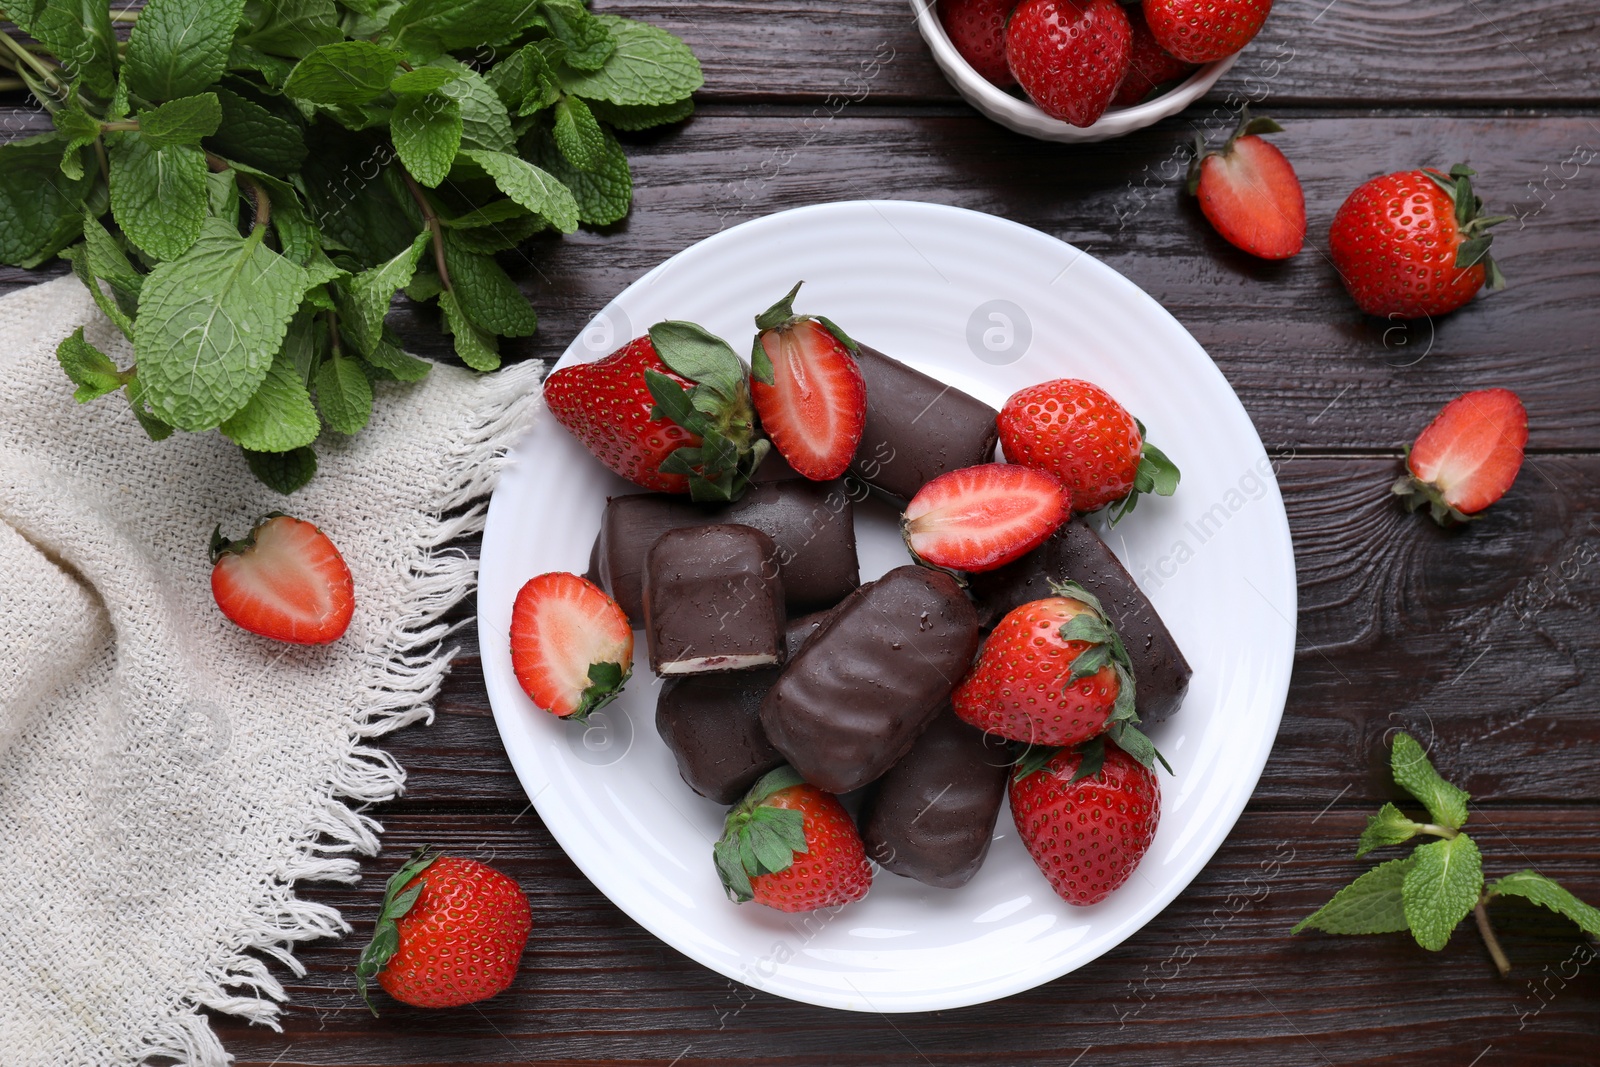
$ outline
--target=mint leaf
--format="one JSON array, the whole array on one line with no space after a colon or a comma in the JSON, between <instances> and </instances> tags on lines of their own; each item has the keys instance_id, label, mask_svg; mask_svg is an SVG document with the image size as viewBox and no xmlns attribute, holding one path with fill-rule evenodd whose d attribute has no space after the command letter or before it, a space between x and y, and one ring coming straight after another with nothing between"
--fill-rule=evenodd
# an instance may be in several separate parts
<instances>
[{"instance_id":1,"label":"mint leaf","mask_svg":"<svg viewBox=\"0 0 1600 1067\"><path fill-rule=\"evenodd\" d=\"M396 292L410 282L421 254L429 242L429 233L425 231L418 235L409 248L384 263L352 276L336 286L336 301L339 312L342 333L347 341L363 356L370 356L378 346L382 336L383 322Z\"/></svg>"},{"instance_id":2,"label":"mint leaf","mask_svg":"<svg viewBox=\"0 0 1600 1067\"><path fill-rule=\"evenodd\" d=\"M215 427L241 410L265 378L308 283L303 270L262 245L263 230L255 230L247 239L219 220L210 219L201 236L181 258L158 266L144 282L134 339L140 378L149 404L159 419L183 429L194 431Z\"/></svg>"},{"instance_id":3,"label":"mint leaf","mask_svg":"<svg viewBox=\"0 0 1600 1067\"><path fill-rule=\"evenodd\" d=\"M484 169L505 195L523 207L547 220L563 233L574 232L578 223L578 205L571 192L551 174L513 154L466 149L462 154Z\"/></svg>"},{"instance_id":4,"label":"mint leaf","mask_svg":"<svg viewBox=\"0 0 1600 1067\"><path fill-rule=\"evenodd\" d=\"M484 75L486 81L495 91L507 108L525 118L554 103L562 93L555 75L537 44L533 43L525 46L498 63Z\"/></svg>"},{"instance_id":5,"label":"mint leaf","mask_svg":"<svg viewBox=\"0 0 1600 1067\"><path fill-rule=\"evenodd\" d=\"M223 172L208 171L206 175L206 187L207 211L210 215L221 218L236 227L239 222L240 197L235 173L231 169Z\"/></svg>"},{"instance_id":6,"label":"mint leaf","mask_svg":"<svg viewBox=\"0 0 1600 1067\"><path fill-rule=\"evenodd\" d=\"M241 20L245 0L151 0L142 9L131 31L124 66L128 87L135 94L155 102L197 95L220 79L225 69L234 33Z\"/></svg>"},{"instance_id":7,"label":"mint leaf","mask_svg":"<svg viewBox=\"0 0 1600 1067\"><path fill-rule=\"evenodd\" d=\"M621 105L662 105L677 102L700 88L704 82L699 63L686 45L670 33L645 23L609 15L597 15L597 19L605 25L615 40L615 49L600 69L593 71L565 69L558 72L564 89L571 94Z\"/></svg>"},{"instance_id":8,"label":"mint leaf","mask_svg":"<svg viewBox=\"0 0 1600 1067\"><path fill-rule=\"evenodd\" d=\"M235 71L252 71L260 74L263 80L272 91L279 91L294 67L294 60L268 54L241 44L235 44L230 51L227 60L227 66Z\"/></svg>"},{"instance_id":9,"label":"mint leaf","mask_svg":"<svg viewBox=\"0 0 1600 1067\"><path fill-rule=\"evenodd\" d=\"M403 382L415 382L427 376L432 366L431 362L406 354L386 336L365 358L365 363L381 376Z\"/></svg>"},{"instance_id":10,"label":"mint leaf","mask_svg":"<svg viewBox=\"0 0 1600 1067\"><path fill-rule=\"evenodd\" d=\"M1386 803L1377 814L1369 817L1368 825L1360 837L1356 854L1357 858L1376 848L1401 843L1413 837L1421 828L1392 804Z\"/></svg>"},{"instance_id":11,"label":"mint leaf","mask_svg":"<svg viewBox=\"0 0 1600 1067\"><path fill-rule=\"evenodd\" d=\"M458 65L461 77L440 87L437 91L459 103L463 127L461 144L466 148L506 153L514 153L514 138L507 109L499 96L480 74Z\"/></svg>"},{"instance_id":12,"label":"mint leaf","mask_svg":"<svg viewBox=\"0 0 1600 1067\"><path fill-rule=\"evenodd\" d=\"M396 52L368 41L341 41L320 46L305 56L292 70L283 86L284 93L292 97L323 105L358 105L374 100L386 91L401 57Z\"/></svg>"},{"instance_id":13,"label":"mint leaf","mask_svg":"<svg viewBox=\"0 0 1600 1067\"><path fill-rule=\"evenodd\" d=\"M606 24L592 14L578 0L542 0L540 8L555 40L562 44L561 61L575 70L592 71L600 69L615 50L616 39Z\"/></svg>"},{"instance_id":14,"label":"mint leaf","mask_svg":"<svg viewBox=\"0 0 1600 1067\"><path fill-rule=\"evenodd\" d=\"M1297 933L1309 928L1333 934L1375 934L1401 931L1408 928L1402 886L1416 864L1410 857L1387 861L1366 872L1336 894L1329 902L1295 926L1290 933Z\"/></svg>"},{"instance_id":15,"label":"mint leaf","mask_svg":"<svg viewBox=\"0 0 1600 1067\"><path fill-rule=\"evenodd\" d=\"M57 358L69 380L75 385L74 399L80 403L85 403L121 388L124 383L123 374L110 358L86 340L81 326L57 345Z\"/></svg>"},{"instance_id":16,"label":"mint leaf","mask_svg":"<svg viewBox=\"0 0 1600 1067\"><path fill-rule=\"evenodd\" d=\"M65 139L57 133L0 145L0 262L31 269L50 258L78 237L81 227L81 203L86 182L65 177L58 168Z\"/></svg>"},{"instance_id":17,"label":"mint leaf","mask_svg":"<svg viewBox=\"0 0 1600 1067\"><path fill-rule=\"evenodd\" d=\"M555 146L552 133L546 131L534 140L535 158L538 164L561 181L573 195L578 205L580 221L591 225L608 225L626 216L631 205L632 181L626 156L621 145L609 131L605 131L606 155L600 166L592 172L582 171L570 164Z\"/></svg>"},{"instance_id":18,"label":"mint leaf","mask_svg":"<svg viewBox=\"0 0 1600 1067\"><path fill-rule=\"evenodd\" d=\"M594 171L605 162L607 144L601 127L588 107L579 97L566 96L555 105L553 135L561 154L575 167L584 171Z\"/></svg>"},{"instance_id":19,"label":"mint leaf","mask_svg":"<svg viewBox=\"0 0 1600 1067\"><path fill-rule=\"evenodd\" d=\"M435 66L417 68L397 74L391 82L389 88L394 94L413 93L428 93L461 76L461 71Z\"/></svg>"},{"instance_id":20,"label":"mint leaf","mask_svg":"<svg viewBox=\"0 0 1600 1067\"><path fill-rule=\"evenodd\" d=\"M244 19L248 29L237 38L239 44L264 53L297 59L302 58L319 46L344 40L345 34L339 23L339 12L332 0L247 0Z\"/></svg>"},{"instance_id":21,"label":"mint leaf","mask_svg":"<svg viewBox=\"0 0 1600 1067\"><path fill-rule=\"evenodd\" d=\"M456 245L466 251L489 255L514 248L533 235L548 228L543 219L519 210L519 214L509 220L479 227L463 228L453 230Z\"/></svg>"},{"instance_id":22,"label":"mint leaf","mask_svg":"<svg viewBox=\"0 0 1600 1067\"><path fill-rule=\"evenodd\" d=\"M208 138L208 146L229 160L245 163L280 176L293 173L304 163L307 154L303 129L298 123L220 85L215 91L223 114L216 132Z\"/></svg>"},{"instance_id":23,"label":"mint leaf","mask_svg":"<svg viewBox=\"0 0 1600 1067\"><path fill-rule=\"evenodd\" d=\"M125 391L130 407L141 427L152 441L162 441L171 435L173 428L156 417L149 409L144 397L144 386L136 374L128 382Z\"/></svg>"},{"instance_id":24,"label":"mint leaf","mask_svg":"<svg viewBox=\"0 0 1600 1067\"><path fill-rule=\"evenodd\" d=\"M1391 757L1391 767L1396 782L1426 807L1434 822L1458 830L1468 820L1467 805L1470 795L1447 782L1437 773L1420 745L1405 732L1395 734Z\"/></svg>"},{"instance_id":25,"label":"mint leaf","mask_svg":"<svg viewBox=\"0 0 1600 1067\"><path fill-rule=\"evenodd\" d=\"M490 371L499 368L498 339L494 334L486 332L474 325L463 313L452 291L443 291L438 294L438 301L444 320L444 329L453 336L456 353L470 368L481 371Z\"/></svg>"},{"instance_id":26,"label":"mint leaf","mask_svg":"<svg viewBox=\"0 0 1600 1067\"><path fill-rule=\"evenodd\" d=\"M143 141L156 147L175 145L197 145L202 139L215 133L221 123L222 111L217 93L209 92L170 101L152 110L142 112L138 115L139 131Z\"/></svg>"},{"instance_id":27,"label":"mint leaf","mask_svg":"<svg viewBox=\"0 0 1600 1067\"><path fill-rule=\"evenodd\" d=\"M396 150L407 171L422 185L435 188L448 174L462 142L463 123L460 105L456 100L432 92L428 93L403 93L398 96L391 120L391 132Z\"/></svg>"},{"instance_id":28,"label":"mint leaf","mask_svg":"<svg viewBox=\"0 0 1600 1067\"><path fill-rule=\"evenodd\" d=\"M340 433L354 434L364 427L370 418L373 396L370 382L356 360L343 358L335 353L318 368L316 377L317 403L329 427Z\"/></svg>"},{"instance_id":29,"label":"mint leaf","mask_svg":"<svg viewBox=\"0 0 1600 1067\"><path fill-rule=\"evenodd\" d=\"M53 2L49 0L21 0L7 5L6 15L60 59L82 88L101 98L110 97L114 91L117 43L109 17L109 4Z\"/></svg>"},{"instance_id":30,"label":"mint leaf","mask_svg":"<svg viewBox=\"0 0 1600 1067\"><path fill-rule=\"evenodd\" d=\"M320 430L320 423L304 380L286 348L280 348L273 358L268 374L242 409L220 425L221 432L245 449L260 452L286 452L314 443Z\"/></svg>"},{"instance_id":31,"label":"mint leaf","mask_svg":"<svg viewBox=\"0 0 1600 1067\"><path fill-rule=\"evenodd\" d=\"M182 255L199 236L207 207L206 179L207 168L203 151L194 145L155 146L137 133L129 133L108 148L110 159L110 192L112 215L123 232L136 246L157 259L172 260Z\"/></svg>"},{"instance_id":32,"label":"mint leaf","mask_svg":"<svg viewBox=\"0 0 1600 1067\"><path fill-rule=\"evenodd\" d=\"M496 44L509 40L535 20L537 8L531 0L406 0L389 20L389 30L396 35L396 42L414 57L432 57L444 52Z\"/></svg>"},{"instance_id":33,"label":"mint leaf","mask_svg":"<svg viewBox=\"0 0 1600 1067\"><path fill-rule=\"evenodd\" d=\"M99 120L90 115L74 100L56 111L52 118L55 128L68 138L61 152L60 170L69 180L77 181L85 176L83 149L91 144L100 136L101 124Z\"/></svg>"},{"instance_id":34,"label":"mint leaf","mask_svg":"<svg viewBox=\"0 0 1600 1067\"><path fill-rule=\"evenodd\" d=\"M477 207L461 215L450 217L441 217L441 221L444 226L459 231L500 226L504 223L529 217L528 210L510 199L500 199Z\"/></svg>"},{"instance_id":35,"label":"mint leaf","mask_svg":"<svg viewBox=\"0 0 1600 1067\"><path fill-rule=\"evenodd\" d=\"M112 297L108 297L88 267L88 251L85 244L76 244L61 254L70 262L74 273L84 285L99 308L125 336L131 336L132 320Z\"/></svg>"},{"instance_id":36,"label":"mint leaf","mask_svg":"<svg viewBox=\"0 0 1600 1067\"><path fill-rule=\"evenodd\" d=\"M528 336L537 330L537 314L515 283L491 256L470 252L462 248L455 232L445 234L446 265L459 308L471 321L492 332L506 336Z\"/></svg>"},{"instance_id":37,"label":"mint leaf","mask_svg":"<svg viewBox=\"0 0 1600 1067\"><path fill-rule=\"evenodd\" d=\"M243 453L250 470L262 483L284 495L290 494L307 484L315 474L317 467L315 453L309 446L285 452L259 452L246 449Z\"/></svg>"},{"instance_id":38,"label":"mint leaf","mask_svg":"<svg viewBox=\"0 0 1600 1067\"><path fill-rule=\"evenodd\" d=\"M136 309L136 298L143 284L144 276L135 269L123 249L99 221L91 216L85 216L82 227L87 254L87 267L93 275L109 282L120 297L129 301L130 306L124 309L131 313Z\"/></svg>"},{"instance_id":39,"label":"mint leaf","mask_svg":"<svg viewBox=\"0 0 1600 1067\"><path fill-rule=\"evenodd\" d=\"M600 100L589 100L589 106L597 119L617 129L631 131L682 121L693 114L694 104L692 98L686 97L671 103L656 105L619 105Z\"/></svg>"},{"instance_id":40,"label":"mint leaf","mask_svg":"<svg viewBox=\"0 0 1600 1067\"><path fill-rule=\"evenodd\" d=\"M1592 936L1600 938L1600 910L1584 902L1554 881L1531 870L1524 870L1500 879L1488 886L1487 896L1518 896L1558 913L1571 920Z\"/></svg>"},{"instance_id":41,"label":"mint leaf","mask_svg":"<svg viewBox=\"0 0 1600 1067\"><path fill-rule=\"evenodd\" d=\"M1418 846L1410 857L1416 864L1405 877L1403 887L1405 918L1418 944L1432 951L1442 949L1457 925L1474 908L1482 889L1481 852L1468 835L1461 834L1455 837Z\"/></svg>"}]
</instances>

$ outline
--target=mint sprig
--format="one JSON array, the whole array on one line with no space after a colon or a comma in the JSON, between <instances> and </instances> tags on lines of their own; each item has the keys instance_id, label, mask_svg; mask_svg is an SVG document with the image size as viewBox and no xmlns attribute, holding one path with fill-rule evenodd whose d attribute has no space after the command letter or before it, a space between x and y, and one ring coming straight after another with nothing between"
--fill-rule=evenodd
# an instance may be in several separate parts
<instances>
[{"instance_id":1,"label":"mint sprig","mask_svg":"<svg viewBox=\"0 0 1600 1067\"><path fill-rule=\"evenodd\" d=\"M1391 748L1391 769L1397 783L1427 808L1429 822L1414 821L1393 804L1385 804L1370 820L1358 843L1357 857L1372 850L1404 843L1419 835L1433 838L1414 847L1409 857L1389 860L1363 874L1290 932L1314 929L1334 934L1375 934L1409 931L1420 946L1433 951L1442 950L1457 925L1471 913L1501 976L1509 975L1511 967L1489 921L1487 906L1501 896L1519 896L1567 917L1592 936L1600 937L1600 911L1585 903L1552 880L1530 869L1507 875L1485 886L1480 848L1461 828L1467 823L1469 794L1443 779L1413 737L1397 732Z\"/></svg>"},{"instance_id":2,"label":"mint sprig","mask_svg":"<svg viewBox=\"0 0 1600 1067\"><path fill-rule=\"evenodd\" d=\"M534 332L535 310L494 257L540 232L617 222L632 205L632 178L616 129L638 129L684 119L704 78L688 46L664 30L618 16L591 14L580 0L297 0L290 4L242 0L151 0L135 15L126 49L119 49L107 2L6 4L4 13L37 47L0 32L0 68L20 79L52 118L54 131L0 146L0 262L30 268L64 255L110 321L133 342L133 365L119 368L79 335L64 340L59 358L82 403L121 390L151 438L217 429L241 446L250 469L279 492L292 492L312 476L321 434L357 432L370 417L376 381L417 381L431 365L403 354L382 323L396 291L436 304L459 359L478 371L500 366L499 339Z\"/></svg>"}]
</instances>

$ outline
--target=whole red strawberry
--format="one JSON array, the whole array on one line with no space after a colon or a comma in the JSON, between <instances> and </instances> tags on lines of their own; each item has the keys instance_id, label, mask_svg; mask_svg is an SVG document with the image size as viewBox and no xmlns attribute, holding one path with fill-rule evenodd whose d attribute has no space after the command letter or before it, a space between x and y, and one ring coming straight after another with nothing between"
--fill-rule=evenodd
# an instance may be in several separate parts
<instances>
[{"instance_id":1,"label":"whole red strawberry","mask_svg":"<svg viewBox=\"0 0 1600 1067\"><path fill-rule=\"evenodd\" d=\"M1508 216L1481 217L1482 200L1473 193L1471 168L1458 164L1446 176L1431 168L1399 172L1372 179L1356 189L1337 210L1330 232L1329 254L1347 290L1365 313L1386 317L1411 318L1445 314L1468 303L1480 288L1500 289L1505 281L1489 253L1492 236L1487 230Z\"/></svg>"},{"instance_id":2,"label":"whole red strawberry","mask_svg":"<svg viewBox=\"0 0 1600 1067\"><path fill-rule=\"evenodd\" d=\"M740 903L751 900L785 912L803 912L846 904L867 895L872 875L856 825L836 797L806 783L794 770L786 765L764 775L726 816L724 835L712 850L715 864L729 898Z\"/></svg>"},{"instance_id":3,"label":"whole red strawberry","mask_svg":"<svg viewBox=\"0 0 1600 1067\"><path fill-rule=\"evenodd\" d=\"M1090 905L1098 903L1127 881L1153 841L1160 814L1160 792L1155 773L1109 741L1098 739L1081 748L1061 749L1040 768L1013 778L1009 786L1009 805L1021 840L1055 892L1071 905Z\"/></svg>"},{"instance_id":4,"label":"whole red strawberry","mask_svg":"<svg viewBox=\"0 0 1600 1067\"><path fill-rule=\"evenodd\" d=\"M1508 491L1522 465L1528 433L1527 413L1519 397L1508 389L1497 388L1467 393L1449 402L1417 438L1406 458L1407 473L1391 489L1402 497L1410 511L1427 504L1434 521L1446 526L1470 521Z\"/></svg>"},{"instance_id":5,"label":"whole red strawberry","mask_svg":"<svg viewBox=\"0 0 1600 1067\"><path fill-rule=\"evenodd\" d=\"M1005 53L1009 68L1031 100L1046 114L1083 128L1092 125L1108 107L1129 67L1133 37L1127 14L1116 0L1022 0L1007 23Z\"/></svg>"},{"instance_id":6,"label":"whole red strawberry","mask_svg":"<svg viewBox=\"0 0 1600 1067\"><path fill-rule=\"evenodd\" d=\"M358 990L371 1009L366 982L374 976L389 996L413 1006L431 1008L454 1007L493 997L511 985L532 925L528 900L514 879L478 861L454 857L436 857L423 848L389 879L372 939L356 965Z\"/></svg>"},{"instance_id":7,"label":"whole red strawberry","mask_svg":"<svg viewBox=\"0 0 1600 1067\"><path fill-rule=\"evenodd\" d=\"M979 75L1000 88L1007 88L1017 83L1005 62L1005 29L1007 18L1016 4L1016 0L939 0L938 12L941 23L956 50Z\"/></svg>"},{"instance_id":8,"label":"whole red strawberry","mask_svg":"<svg viewBox=\"0 0 1600 1067\"><path fill-rule=\"evenodd\" d=\"M997 421L1000 439L1007 459L1054 474L1069 489L1074 509L1086 513L1120 500L1115 519L1132 511L1141 493L1171 496L1179 481L1179 470L1160 450L1147 443L1142 426L1124 407L1097 385L1081 380L1057 379L1019 390L1006 401Z\"/></svg>"},{"instance_id":9,"label":"whole red strawberry","mask_svg":"<svg viewBox=\"0 0 1600 1067\"><path fill-rule=\"evenodd\" d=\"M637 338L602 360L565 367L550 374L544 385L545 400L553 415L609 469L636 484L659 491L690 494L695 500L737 500L770 446L756 434L745 368L725 342L692 323L669 321L653 325L648 336Z\"/></svg>"},{"instance_id":10,"label":"whole red strawberry","mask_svg":"<svg viewBox=\"0 0 1600 1067\"><path fill-rule=\"evenodd\" d=\"M1145 101L1160 87L1184 78L1195 69L1196 65L1179 59L1166 52L1155 39L1150 29L1141 5L1130 5L1124 9L1129 18L1132 38L1129 68L1112 101L1112 107L1129 107Z\"/></svg>"},{"instance_id":11,"label":"whole red strawberry","mask_svg":"<svg viewBox=\"0 0 1600 1067\"><path fill-rule=\"evenodd\" d=\"M1209 63L1239 52L1256 36L1270 13L1273 0L1144 0L1144 13L1156 41L1172 56L1193 63Z\"/></svg>"},{"instance_id":12,"label":"whole red strawberry","mask_svg":"<svg viewBox=\"0 0 1600 1067\"><path fill-rule=\"evenodd\" d=\"M794 314L792 303L803 283L799 283L783 298L754 320L759 332L751 356L751 394L764 429L776 449L797 473L811 480L826 481L842 476L853 458L866 426L866 386L856 358L857 344L826 317Z\"/></svg>"},{"instance_id":13,"label":"whole red strawberry","mask_svg":"<svg viewBox=\"0 0 1600 1067\"><path fill-rule=\"evenodd\" d=\"M339 550L316 525L285 515L274 515L260 522L244 539L229 541L216 529L211 542L211 590L218 607L227 618L252 633L288 643L326 644L344 635L354 614L354 587L351 573Z\"/></svg>"},{"instance_id":14,"label":"whole red strawberry","mask_svg":"<svg viewBox=\"0 0 1600 1067\"><path fill-rule=\"evenodd\" d=\"M515 675L524 691L537 706L559 717L584 722L590 713L614 699L631 674L634 635L626 615L613 599L586 579L569 573L555 572L536 576L525 583L514 601L510 633L510 652Z\"/></svg>"},{"instance_id":15,"label":"whole red strawberry","mask_svg":"<svg viewBox=\"0 0 1600 1067\"><path fill-rule=\"evenodd\" d=\"M1221 150L1202 154L1197 140L1196 156L1189 171L1189 192L1198 196L1202 211L1220 235L1240 249L1264 259L1275 260L1290 258L1301 250L1307 226L1303 190L1291 164L1279 149L1262 139L1261 134L1283 131L1281 125L1267 117L1251 117L1244 107L1238 127Z\"/></svg>"}]
</instances>

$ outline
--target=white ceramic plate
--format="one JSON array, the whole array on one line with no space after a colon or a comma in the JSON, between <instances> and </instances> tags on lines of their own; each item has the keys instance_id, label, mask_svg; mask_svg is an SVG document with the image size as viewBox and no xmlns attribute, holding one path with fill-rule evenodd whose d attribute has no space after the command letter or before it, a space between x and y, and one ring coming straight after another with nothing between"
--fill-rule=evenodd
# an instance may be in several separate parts
<instances>
[{"instance_id":1,"label":"white ceramic plate","mask_svg":"<svg viewBox=\"0 0 1600 1067\"><path fill-rule=\"evenodd\" d=\"M1183 468L1182 485L1173 499L1149 498L1107 537L1153 600L1195 669L1185 706L1150 732L1177 772L1162 780L1163 814L1153 846L1128 884L1094 908L1074 908L1056 898L1018 841L1009 813L1001 813L989 859L971 883L952 892L879 871L868 898L833 913L799 917L726 901L710 858L725 810L690 791L653 727L657 685L644 661L644 640L626 693L582 727L539 712L519 689L509 661L508 628L514 595L526 578L550 570L584 571L605 498L632 488L605 470L550 417L521 440L491 502L482 550L479 615L483 665L497 724L514 769L546 826L595 885L642 926L682 953L731 978L794 1000L850 1010L901 1012L959 1007L1026 990L1088 963L1135 932L1186 887L1222 842L1252 793L1272 745L1286 696L1295 637L1296 587L1289 528L1267 456L1243 407L1205 352L1157 302L1099 261L1045 234L993 216L928 203L856 201L789 210L723 231L670 258L620 294L561 358L561 365L598 358L663 318L696 320L747 353L755 315L804 278L797 310L828 315L858 338L999 407L1011 391L1046 379L1076 375L1102 384L1146 423L1151 439ZM864 581L908 560L887 511L861 508L857 525Z\"/></svg>"},{"instance_id":2,"label":"white ceramic plate","mask_svg":"<svg viewBox=\"0 0 1600 1067\"><path fill-rule=\"evenodd\" d=\"M1037 139L1068 143L1096 142L1122 136L1174 115L1204 96L1238 59L1238 53L1200 67L1181 83L1157 98L1131 106L1110 109L1088 127L1079 127L1048 115L1030 101L998 88L977 73L957 51L939 19L934 0L911 0L918 28L943 74L963 99L988 118L1012 130Z\"/></svg>"}]
</instances>

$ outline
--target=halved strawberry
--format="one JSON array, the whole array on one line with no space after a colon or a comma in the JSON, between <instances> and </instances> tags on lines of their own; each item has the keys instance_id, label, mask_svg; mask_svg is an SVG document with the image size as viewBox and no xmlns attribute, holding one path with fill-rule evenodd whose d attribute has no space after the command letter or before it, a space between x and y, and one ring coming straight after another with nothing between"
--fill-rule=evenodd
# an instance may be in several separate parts
<instances>
[{"instance_id":1,"label":"halved strawberry","mask_svg":"<svg viewBox=\"0 0 1600 1067\"><path fill-rule=\"evenodd\" d=\"M559 717L584 721L588 715L616 697L631 674L634 634L622 609L599 588L575 574L554 572L536 576L523 585L514 602L510 633L512 665L520 685L537 706Z\"/></svg>"},{"instance_id":2,"label":"halved strawberry","mask_svg":"<svg viewBox=\"0 0 1600 1067\"><path fill-rule=\"evenodd\" d=\"M1291 163L1276 147L1261 139L1260 134L1281 132L1282 126L1268 117L1251 117L1244 108L1239 125L1220 151L1206 153L1202 139L1197 133L1195 157L1189 171L1189 192L1198 196L1202 211L1220 235L1237 247L1253 255L1270 260L1287 259L1301 251L1307 226L1303 191Z\"/></svg>"},{"instance_id":3,"label":"halved strawberry","mask_svg":"<svg viewBox=\"0 0 1600 1067\"><path fill-rule=\"evenodd\" d=\"M950 471L925 484L910 501L901 519L902 535L910 551L918 560L943 568L973 572L992 570L1024 555L1045 541L1071 514L1070 494L1053 474L1016 464L992 463Z\"/></svg>"},{"instance_id":4,"label":"halved strawberry","mask_svg":"<svg viewBox=\"0 0 1600 1067\"><path fill-rule=\"evenodd\" d=\"M354 610L353 579L344 559L329 538L311 523L276 513L255 526L245 538L232 542L221 535L219 526L213 533L210 552L213 565L211 584L214 599L226 617L250 632L276 640L300 644L324 644L337 640L347 629Z\"/></svg>"},{"instance_id":5,"label":"halved strawberry","mask_svg":"<svg viewBox=\"0 0 1600 1067\"><path fill-rule=\"evenodd\" d=\"M1527 413L1517 394L1507 389L1496 388L1467 393L1448 403L1418 437L1406 456L1408 473L1396 482L1391 490L1402 497L1410 511L1427 503L1433 518L1443 526L1469 521L1504 495L1513 482L1522 464L1528 433Z\"/></svg>"},{"instance_id":6,"label":"halved strawberry","mask_svg":"<svg viewBox=\"0 0 1600 1067\"><path fill-rule=\"evenodd\" d=\"M776 449L798 473L811 480L830 480L843 474L855 453L865 427L866 387L855 356L857 344L826 317L796 315L791 305L803 282L755 319L758 332L751 355L751 393L763 427Z\"/></svg>"}]
</instances>

